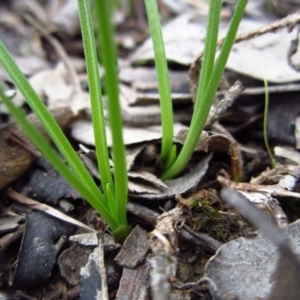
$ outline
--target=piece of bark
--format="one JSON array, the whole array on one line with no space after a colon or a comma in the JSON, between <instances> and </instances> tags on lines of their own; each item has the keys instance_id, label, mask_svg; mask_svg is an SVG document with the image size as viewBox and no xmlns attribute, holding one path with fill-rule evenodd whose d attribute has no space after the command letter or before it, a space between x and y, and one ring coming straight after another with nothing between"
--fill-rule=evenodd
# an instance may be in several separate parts
<instances>
[{"instance_id":1,"label":"piece of bark","mask_svg":"<svg viewBox=\"0 0 300 300\"><path fill-rule=\"evenodd\" d=\"M12 123L0 129L0 162L1 160L0 169L0 190L6 187L11 183L20 177L29 168L36 158L35 156L18 143L14 142L11 137L16 136L17 137L26 143L31 144L30 140L28 138L22 130L14 123ZM61 107L51 110L51 113L61 128L65 128L73 116L72 110L68 107ZM32 114L28 116L28 120L42 133L44 137L48 140L50 139L48 135L43 128L41 123L37 119L36 115Z\"/></svg>"},{"instance_id":2,"label":"piece of bark","mask_svg":"<svg viewBox=\"0 0 300 300\"><path fill-rule=\"evenodd\" d=\"M80 271L81 286L82 286L81 292L80 299L85 300L95 299L100 300L108 300L108 290L106 274L106 268L104 262L104 243L102 238L99 239L99 244L89 256L88 261L84 267Z\"/></svg>"},{"instance_id":3,"label":"piece of bark","mask_svg":"<svg viewBox=\"0 0 300 300\"><path fill-rule=\"evenodd\" d=\"M87 263L89 255L92 253L95 247L94 246L90 247L85 246L77 244L74 244L72 247L68 248L61 253L59 257L57 262L61 275L70 285L74 286L80 284L80 269Z\"/></svg>"},{"instance_id":4,"label":"piece of bark","mask_svg":"<svg viewBox=\"0 0 300 300\"><path fill-rule=\"evenodd\" d=\"M105 264L107 275L107 281L109 289L114 285L113 279L118 276L118 283L120 275L119 269L121 269L110 262L110 258L116 254L114 254L120 247L120 245L116 243L111 236L101 231L97 233L87 234L79 234L71 236L69 239L69 241L75 244L73 246L63 251L60 255L57 262L61 275L70 285L75 286L80 284L80 271L83 267L88 265L88 261L89 257L95 248L99 246L99 240L104 241ZM111 276L113 272L114 276Z\"/></svg>"},{"instance_id":5,"label":"piece of bark","mask_svg":"<svg viewBox=\"0 0 300 300\"><path fill-rule=\"evenodd\" d=\"M145 262L145 264L140 264L137 268L133 269L125 267L123 268L123 272L118 291L116 297L117 300L144 300L149 299L149 281L148 276L149 278L150 267L149 262Z\"/></svg>"},{"instance_id":6,"label":"piece of bark","mask_svg":"<svg viewBox=\"0 0 300 300\"><path fill-rule=\"evenodd\" d=\"M144 299L148 299L149 290L148 289L149 283L148 276L150 268L149 262L147 259L147 254L149 251L149 246L147 234L147 231L143 229L139 226L136 226L126 240L121 250L115 259L117 263L123 266L123 271L122 276L117 294L116 299L126 299L131 300L138 299L140 300Z\"/></svg>"},{"instance_id":7,"label":"piece of bark","mask_svg":"<svg viewBox=\"0 0 300 300\"><path fill-rule=\"evenodd\" d=\"M123 246L115 259L120 265L125 266L130 268L134 268L145 260L146 255L149 250L149 246L147 234L148 234L146 230L142 229L140 226L136 226L132 231L129 237L125 241Z\"/></svg>"},{"instance_id":8,"label":"piece of bark","mask_svg":"<svg viewBox=\"0 0 300 300\"><path fill-rule=\"evenodd\" d=\"M34 287L45 283L50 277L56 261L56 256L67 236L69 236L74 230L73 226L39 212L30 212L27 216L26 223L26 227L21 246L15 271L13 275L12 284L13 288L22 289Z\"/></svg>"}]
</instances>

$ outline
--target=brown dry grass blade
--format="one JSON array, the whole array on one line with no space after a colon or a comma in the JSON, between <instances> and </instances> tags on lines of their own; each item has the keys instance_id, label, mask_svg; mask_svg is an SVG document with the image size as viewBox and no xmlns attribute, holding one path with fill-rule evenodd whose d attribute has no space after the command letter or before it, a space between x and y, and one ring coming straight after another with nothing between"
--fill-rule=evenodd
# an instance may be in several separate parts
<instances>
[{"instance_id":1,"label":"brown dry grass blade","mask_svg":"<svg viewBox=\"0 0 300 300\"><path fill-rule=\"evenodd\" d=\"M83 223L72 218L57 210L52 207L34 200L24 196L9 188L6 192L6 195L10 197L12 199L20 203L28 206L36 210L42 211L45 213L65 222L75 225L88 231L89 232L96 232L96 231Z\"/></svg>"}]
</instances>

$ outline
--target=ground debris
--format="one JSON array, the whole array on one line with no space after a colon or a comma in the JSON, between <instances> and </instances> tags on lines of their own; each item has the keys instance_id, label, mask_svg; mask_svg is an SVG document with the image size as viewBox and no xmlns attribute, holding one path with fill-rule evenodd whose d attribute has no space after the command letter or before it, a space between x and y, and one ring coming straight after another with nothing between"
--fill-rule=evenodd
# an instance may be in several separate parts
<instances>
[{"instance_id":1,"label":"ground debris","mask_svg":"<svg viewBox=\"0 0 300 300\"><path fill-rule=\"evenodd\" d=\"M149 244L146 231L137 225L126 240L121 250L116 258L116 262L123 266L123 271L122 276L120 281L120 285L117 293L116 298L121 300L125 299L132 300L144 299L148 299L149 295L149 275L150 267L148 259L149 259Z\"/></svg>"},{"instance_id":2,"label":"ground debris","mask_svg":"<svg viewBox=\"0 0 300 300\"><path fill-rule=\"evenodd\" d=\"M274 300L284 299L295 300L299 298L299 279L297 275L300 270L300 263L296 255L300 252L298 241L300 234L299 220L290 225L283 231L277 228L273 221L257 208L240 193L229 188L223 188L221 192L221 197L229 205L235 208L255 226L259 228L258 236L253 240L242 238L233 241L222 246L217 252L215 256L210 259L206 266L205 276L212 279L217 290L218 299L223 299L222 294L231 293L236 297L248 300L259 298Z\"/></svg>"}]
</instances>

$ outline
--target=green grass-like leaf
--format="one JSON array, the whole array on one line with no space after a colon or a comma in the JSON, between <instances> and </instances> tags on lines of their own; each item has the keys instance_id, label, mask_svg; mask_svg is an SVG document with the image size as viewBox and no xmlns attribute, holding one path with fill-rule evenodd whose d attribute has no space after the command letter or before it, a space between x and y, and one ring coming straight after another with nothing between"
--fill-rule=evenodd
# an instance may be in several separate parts
<instances>
[{"instance_id":1,"label":"green grass-like leaf","mask_svg":"<svg viewBox=\"0 0 300 300\"><path fill-rule=\"evenodd\" d=\"M88 0L78 0L79 11L87 69L90 93L96 150L103 193L102 194L60 128L43 103L36 94L0 40L0 61L33 110L36 114L66 161L68 165L64 164L49 145L29 122L15 105L7 99L0 89L0 95L10 112L14 116L37 147L50 162L105 219L110 227L115 238L122 242L131 230L127 223L126 208L128 193L128 178L126 165L125 148L123 140L121 110L119 102L119 94L117 70L117 58L111 21L112 1L93 1L97 26L97 36L101 46L101 58L105 68L106 89L108 98L109 120L113 142L112 155L114 163L114 176L112 176L109 163L109 153L107 147L100 80L92 19ZM204 126L236 35L237 29L243 14L247 0L239 0L233 15L228 32L220 53L215 62L215 57L221 6L221 0L211 0L203 59L195 107L188 135L182 149L177 157L176 147L173 143L173 112L168 71L157 5L155 0L145 0L146 8L153 40L156 66L158 76L163 134L160 160L166 169L162 176L164 180L177 176L186 166L193 152Z\"/></svg>"},{"instance_id":2,"label":"green grass-like leaf","mask_svg":"<svg viewBox=\"0 0 300 300\"><path fill-rule=\"evenodd\" d=\"M113 145L112 150L112 154L114 165L114 180L115 188L112 190L114 194L116 203L116 211L118 223L123 225L127 224L126 208L128 195L128 178L125 152L125 148L122 131L123 124L119 99L119 93L117 67L117 53L115 44L112 24L111 20L112 10L112 1L99 1L95 0L94 3L96 20L97 22L97 31L99 34L98 38L100 42L102 62L105 68L105 76L106 90L108 98L109 122L111 130Z\"/></svg>"},{"instance_id":3,"label":"green grass-like leaf","mask_svg":"<svg viewBox=\"0 0 300 300\"><path fill-rule=\"evenodd\" d=\"M98 196L97 187L84 165L77 155L73 148L57 123L42 101L35 92L24 75L19 68L11 56L1 40L0 41L0 61L3 66L12 79L14 83L22 93L28 104L37 116L45 128L45 129L69 165L77 175L88 187L94 195Z\"/></svg>"},{"instance_id":4,"label":"green grass-like leaf","mask_svg":"<svg viewBox=\"0 0 300 300\"><path fill-rule=\"evenodd\" d=\"M100 191L93 179L79 158L59 126L20 70L2 42L0 40L0 61L35 113L67 162L69 167L64 164L42 136L27 120L17 107L4 96L2 89L0 94L9 111L23 128L25 132L41 152L60 173L104 218L110 227L114 236L118 241L122 242L130 232L131 228L127 223L126 209L128 189L127 187L128 181L125 156L125 148L122 136L122 122L118 96L118 85L116 69L116 53L113 49L113 34L110 19L109 1L101 2L101 8L99 12L102 22L100 28L100 33L104 47L102 56L106 70L107 90L109 100L110 124L113 140L114 178L111 174L105 129L105 122L102 101L102 95L98 70L98 64L89 1L78 0L79 11L86 61L90 93L95 142L100 175L104 196ZM99 0L94 2L99 5Z\"/></svg>"},{"instance_id":5,"label":"green grass-like leaf","mask_svg":"<svg viewBox=\"0 0 300 300\"><path fill-rule=\"evenodd\" d=\"M117 224L106 207L103 203L103 196L97 187L93 181L94 188L89 185L89 180L84 180L80 177L70 168L65 164L64 164L60 158L47 141L41 134L26 118L20 109L15 106L13 102L4 95L2 88L0 88L0 97L12 116L17 120L19 124L30 139L39 150L50 163L82 196L84 198L103 216L111 228L117 228ZM88 179L92 179L90 175L88 175ZM12 72L19 72L19 70L15 70ZM1 57L1 51L0 56Z\"/></svg>"},{"instance_id":6,"label":"green grass-like leaf","mask_svg":"<svg viewBox=\"0 0 300 300\"><path fill-rule=\"evenodd\" d=\"M160 98L161 116L162 130L162 141L160 159L163 167L166 167L166 165L169 160L169 156L171 153L173 145L173 108L171 96L170 81L169 82L168 68L164 45L158 10L156 0L144 0L147 13L148 21L152 38L153 43L153 47L155 59L155 64L158 81L159 90Z\"/></svg>"},{"instance_id":7,"label":"green grass-like leaf","mask_svg":"<svg viewBox=\"0 0 300 300\"><path fill-rule=\"evenodd\" d=\"M114 185L110 168L106 134L105 127L105 120L102 99L102 95L99 72L97 55L91 15L89 1L78 0L78 6L81 28L85 57L88 79L91 107L94 136L98 166L102 186L105 194L105 187L109 184L112 188Z\"/></svg>"},{"instance_id":8,"label":"green grass-like leaf","mask_svg":"<svg viewBox=\"0 0 300 300\"><path fill-rule=\"evenodd\" d=\"M181 173L186 166L192 155L205 124L216 92L223 73L231 50L234 42L235 37L247 3L247 0L239 0L235 8L235 10L231 20L229 28L219 55L211 71L211 62L202 61L206 69L207 74L200 74L197 96L193 115L188 134L182 149L173 165L161 176L163 180L169 179L174 177ZM206 51L216 51L216 49L207 50L207 47L213 46L208 42L208 38L216 36L218 30L218 26L211 26L208 23L206 35L206 40L203 60L210 56L209 60L213 60L214 54L207 55L205 58ZM219 14L220 10L221 1L215 0L210 2L210 8L208 22L217 22L217 14ZM206 82L207 86L203 88L204 84L202 80ZM207 78L209 75L209 81Z\"/></svg>"}]
</instances>

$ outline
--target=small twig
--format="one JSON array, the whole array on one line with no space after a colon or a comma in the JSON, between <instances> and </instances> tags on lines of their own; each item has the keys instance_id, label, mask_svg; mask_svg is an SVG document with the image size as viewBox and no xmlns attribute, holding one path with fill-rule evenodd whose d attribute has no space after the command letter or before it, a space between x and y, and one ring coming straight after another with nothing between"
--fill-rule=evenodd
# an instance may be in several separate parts
<instances>
[{"instance_id":1,"label":"small twig","mask_svg":"<svg viewBox=\"0 0 300 300\"><path fill-rule=\"evenodd\" d=\"M218 176L217 179L222 185L238 190L243 190L247 191L267 193L273 196L289 197L300 198L300 193L299 193L288 191L276 184L274 185L262 185L252 184L241 182L237 183L229 180L221 176Z\"/></svg>"},{"instance_id":2,"label":"small twig","mask_svg":"<svg viewBox=\"0 0 300 300\"><path fill-rule=\"evenodd\" d=\"M182 227L177 228L178 232L179 238L187 242L194 244L198 247L210 253L214 254L217 250L222 244L216 240L209 236L205 234L195 232L190 228L186 224ZM136 203L130 202L127 205L127 211L151 225L156 227L158 217L160 216L158 213L148 208Z\"/></svg>"},{"instance_id":3,"label":"small twig","mask_svg":"<svg viewBox=\"0 0 300 300\"><path fill-rule=\"evenodd\" d=\"M236 36L235 43L241 42L242 41L247 40L266 34L266 33L275 32L283 28L287 27L290 32L296 25L300 23L300 16L299 12L294 14L288 15L288 16L282 19L278 20L266 25L254 30L244 33L239 34ZM224 41L224 38L218 41L218 46L222 45Z\"/></svg>"},{"instance_id":4,"label":"small twig","mask_svg":"<svg viewBox=\"0 0 300 300\"><path fill-rule=\"evenodd\" d=\"M253 184L260 184L270 180L271 179L275 177L282 176L289 174L293 176L298 180L300 179L300 171L299 166L289 165L279 165L279 164L273 169L269 170L269 169L261 173L258 177L254 178L252 178L250 183Z\"/></svg>"},{"instance_id":5,"label":"small twig","mask_svg":"<svg viewBox=\"0 0 300 300\"><path fill-rule=\"evenodd\" d=\"M226 91L226 92L223 99L214 107L214 110L212 115L210 115L205 125L205 129L211 127L213 123L217 121L220 117L233 103L236 98L243 92L244 88L241 82L240 81L236 81L233 86L230 87L228 91Z\"/></svg>"},{"instance_id":6,"label":"small twig","mask_svg":"<svg viewBox=\"0 0 300 300\"><path fill-rule=\"evenodd\" d=\"M83 228L89 232L95 232L97 231L93 229L83 223L76 220L51 207L45 204L36 201L27 197L26 197L10 188L6 190L5 194L14 200L25 205L29 206L33 209L35 209L43 212L54 217L63 221L77 226L81 228Z\"/></svg>"},{"instance_id":7,"label":"small twig","mask_svg":"<svg viewBox=\"0 0 300 300\"><path fill-rule=\"evenodd\" d=\"M300 91L300 84L293 84L287 83L289 84L285 84L273 86L269 86L268 88L268 92L271 93L276 93L291 92ZM264 94L265 92L265 88L263 87L255 87L251 88L245 88L245 90L241 93L244 95L257 95ZM220 93L224 93L224 91L220 91Z\"/></svg>"},{"instance_id":8,"label":"small twig","mask_svg":"<svg viewBox=\"0 0 300 300\"><path fill-rule=\"evenodd\" d=\"M134 102L133 106L157 104L160 97L158 93L153 93L149 94L145 93L139 93L136 98L136 102ZM271 95L271 93L278 93L291 92L300 91L300 84L295 83L293 84L287 83L289 84L284 84L272 86L268 86L268 91ZM192 93L172 93L171 97L172 97L173 102L180 103L186 103L192 99ZM249 87L244 89L241 93L241 95L260 95L265 93L265 87ZM226 90L220 90L216 92L216 97L224 97L228 91Z\"/></svg>"}]
</instances>

